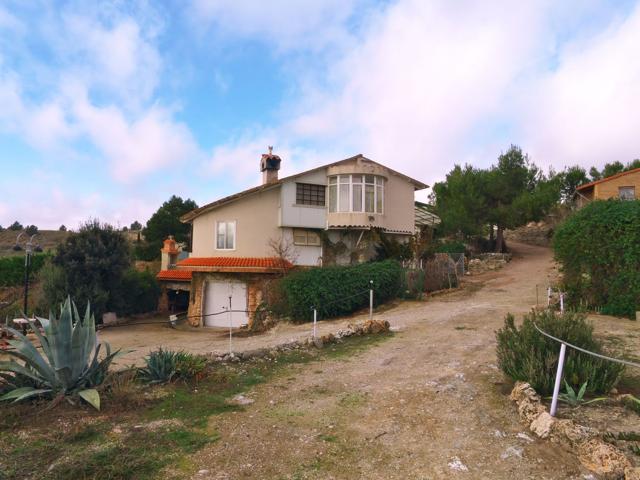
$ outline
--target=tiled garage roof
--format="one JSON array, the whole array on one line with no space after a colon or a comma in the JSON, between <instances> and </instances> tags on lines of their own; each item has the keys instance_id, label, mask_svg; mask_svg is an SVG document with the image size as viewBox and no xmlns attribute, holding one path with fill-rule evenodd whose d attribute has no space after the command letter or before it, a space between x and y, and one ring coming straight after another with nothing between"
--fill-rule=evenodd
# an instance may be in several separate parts
<instances>
[{"instance_id":1,"label":"tiled garage roof","mask_svg":"<svg viewBox=\"0 0 640 480\"><path fill-rule=\"evenodd\" d=\"M174 281L191 281L192 277L192 270L182 269L181 270L175 269L165 270L160 271L157 275L157 280Z\"/></svg>"},{"instance_id":2,"label":"tiled garage roof","mask_svg":"<svg viewBox=\"0 0 640 480\"><path fill-rule=\"evenodd\" d=\"M287 268L294 266L286 260L274 257L191 257L178 262L177 266L180 268L185 267L227 267L250 268L264 268L268 269Z\"/></svg>"}]
</instances>

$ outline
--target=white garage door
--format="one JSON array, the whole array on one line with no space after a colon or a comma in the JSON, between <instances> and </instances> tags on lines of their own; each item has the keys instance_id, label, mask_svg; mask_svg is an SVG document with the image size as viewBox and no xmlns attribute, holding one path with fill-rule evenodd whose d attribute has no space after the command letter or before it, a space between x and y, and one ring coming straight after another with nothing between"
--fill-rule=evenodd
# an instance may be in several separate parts
<instances>
[{"instance_id":1,"label":"white garage door","mask_svg":"<svg viewBox=\"0 0 640 480\"><path fill-rule=\"evenodd\" d=\"M207 282L205 287L204 310L204 325L210 327L230 327L230 314L231 316L231 327L238 327L248 324L247 303L247 287L244 283L213 281L215 282ZM231 297L232 314L226 313L211 315L212 314L225 311L229 309L229 297Z\"/></svg>"}]
</instances>

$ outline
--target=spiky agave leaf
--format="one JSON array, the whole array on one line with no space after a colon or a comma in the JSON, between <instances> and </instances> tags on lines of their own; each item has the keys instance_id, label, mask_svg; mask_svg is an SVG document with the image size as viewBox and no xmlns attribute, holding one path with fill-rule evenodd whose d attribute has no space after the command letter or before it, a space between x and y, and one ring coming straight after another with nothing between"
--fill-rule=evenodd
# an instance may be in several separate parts
<instances>
[{"instance_id":1,"label":"spiky agave leaf","mask_svg":"<svg viewBox=\"0 0 640 480\"><path fill-rule=\"evenodd\" d=\"M37 350L30 340L21 333L15 329L9 327L5 329L15 337L7 342L15 349L6 351L7 354L21 360L34 369L43 381L55 386L57 382L56 374L51 364L49 364Z\"/></svg>"},{"instance_id":2,"label":"spiky agave leaf","mask_svg":"<svg viewBox=\"0 0 640 480\"><path fill-rule=\"evenodd\" d=\"M30 397L35 396L41 395L45 393L50 393L52 389L36 389L32 387L20 387L22 388L17 388L1 396L0 397L0 401L4 401L13 400L14 403Z\"/></svg>"},{"instance_id":3,"label":"spiky agave leaf","mask_svg":"<svg viewBox=\"0 0 640 480\"><path fill-rule=\"evenodd\" d=\"M86 389L78 392L78 395L97 410L100 410L100 396L97 390L93 389Z\"/></svg>"}]
</instances>

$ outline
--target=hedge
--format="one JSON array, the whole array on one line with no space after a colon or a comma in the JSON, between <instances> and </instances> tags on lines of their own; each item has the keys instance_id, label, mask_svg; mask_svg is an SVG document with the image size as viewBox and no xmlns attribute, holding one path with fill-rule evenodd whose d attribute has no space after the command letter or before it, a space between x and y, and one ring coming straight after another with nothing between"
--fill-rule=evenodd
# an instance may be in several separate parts
<instances>
[{"instance_id":1,"label":"hedge","mask_svg":"<svg viewBox=\"0 0 640 480\"><path fill-rule=\"evenodd\" d=\"M591 308L601 309L603 313L634 318L636 310L640 310L640 201L607 200L592 202L567 219L556 231L553 244L556 258L562 265L564 286L569 294L568 300L576 306L581 305Z\"/></svg>"},{"instance_id":2,"label":"hedge","mask_svg":"<svg viewBox=\"0 0 640 480\"><path fill-rule=\"evenodd\" d=\"M19 256L15 256L0 258L0 286L14 286L21 285L24 281L24 265L25 259L23 254ZM40 253L31 255L30 280L32 280L35 275L43 266L49 255L44 253Z\"/></svg>"},{"instance_id":3,"label":"hedge","mask_svg":"<svg viewBox=\"0 0 640 480\"><path fill-rule=\"evenodd\" d=\"M381 261L350 266L332 266L292 272L281 280L278 287L280 291L278 313L289 317L294 321L301 322L313 320L312 306L317 307L320 319L350 314L369 305L369 296L370 280L373 280L374 296L374 304L381 304L397 296L403 290L403 269L396 260Z\"/></svg>"}]
</instances>

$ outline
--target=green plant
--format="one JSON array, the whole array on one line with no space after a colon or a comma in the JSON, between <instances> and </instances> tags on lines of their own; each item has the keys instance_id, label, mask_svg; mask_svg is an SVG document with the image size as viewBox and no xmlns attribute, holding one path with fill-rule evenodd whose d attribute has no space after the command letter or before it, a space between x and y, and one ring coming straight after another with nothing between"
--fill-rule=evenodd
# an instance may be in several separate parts
<instances>
[{"instance_id":1,"label":"green plant","mask_svg":"<svg viewBox=\"0 0 640 480\"><path fill-rule=\"evenodd\" d=\"M586 322L584 314L569 312L558 314L549 310L541 312L532 312L525 316L521 326L517 328L513 315L507 315L504 326L496 334L498 363L503 372L513 380L526 381L540 394L547 395L552 392L558 360L560 346L558 342L544 336L537 331L534 324L544 331L567 342L596 353L602 353L601 343L594 338L592 325ZM585 392L590 394L601 393L608 393L618 380L624 369L622 365L597 358L568 348L565 359L564 376L569 384L575 387L588 382Z\"/></svg>"},{"instance_id":2,"label":"green plant","mask_svg":"<svg viewBox=\"0 0 640 480\"><path fill-rule=\"evenodd\" d=\"M166 350L161 347L159 349L151 352L145 359L145 367L139 370L139 377L145 382L153 384L170 382L177 372L178 352L170 350Z\"/></svg>"},{"instance_id":3,"label":"green plant","mask_svg":"<svg viewBox=\"0 0 640 480\"><path fill-rule=\"evenodd\" d=\"M9 286L22 285L24 281L25 261L23 256L12 256L8 257L0 258L0 286ZM40 254L36 253L36 254L31 255L30 272L30 279L31 281L44 265L50 255L44 253Z\"/></svg>"},{"instance_id":4,"label":"green plant","mask_svg":"<svg viewBox=\"0 0 640 480\"><path fill-rule=\"evenodd\" d=\"M604 401L608 399L607 397L600 397L589 400L585 400L584 396L586 392L588 382L584 382L577 393L566 381L564 381L566 392L558 395L558 400L568 404L573 407L578 407L582 405L586 405L597 402Z\"/></svg>"},{"instance_id":5,"label":"green plant","mask_svg":"<svg viewBox=\"0 0 640 480\"><path fill-rule=\"evenodd\" d=\"M640 308L640 217L640 201L607 200L592 202L567 219L564 223L557 228L553 242L556 259L561 263L565 289L569 293L567 300L575 305L582 304L588 307L601 309L603 313L634 318L636 310Z\"/></svg>"},{"instance_id":6,"label":"green plant","mask_svg":"<svg viewBox=\"0 0 640 480\"><path fill-rule=\"evenodd\" d=\"M370 280L373 280L374 302L380 304L396 297L403 288L403 270L400 264L392 259L381 262L374 262L348 266L333 266L303 270L291 273L280 280L279 285L275 288L279 289L279 305L271 305L276 313L289 317L295 321L310 321L314 318L311 307L316 307L321 318L327 318L349 314L369 304L369 296Z\"/></svg>"},{"instance_id":7,"label":"green plant","mask_svg":"<svg viewBox=\"0 0 640 480\"><path fill-rule=\"evenodd\" d=\"M83 320L79 315L75 304L68 297L62 306L59 318L50 313L50 319L38 318L43 328L44 335L30 319L29 325L39 341L44 357L35 347L30 340L15 329L4 327L16 338L8 342L14 349L6 352L21 361L8 361L0 362L0 371L11 373L15 382L24 382L26 376L33 381L32 385L18 386L2 396L0 400L11 400L18 401L35 396L54 395L59 398L66 396L77 395L97 409L100 409L100 397L94 387L103 381L110 365L119 352L111 352L108 342L98 343L95 331L95 321L88 304ZM107 353L103 359L99 360L100 349L103 344Z\"/></svg>"},{"instance_id":8,"label":"green plant","mask_svg":"<svg viewBox=\"0 0 640 480\"><path fill-rule=\"evenodd\" d=\"M158 306L158 300L160 296L160 287L156 278L148 269L141 272L134 269L129 269L124 273L121 284L118 289L118 297L114 306L116 311L121 315L127 315L138 314L156 311Z\"/></svg>"},{"instance_id":9,"label":"green plant","mask_svg":"<svg viewBox=\"0 0 640 480\"><path fill-rule=\"evenodd\" d=\"M194 378L199 379L203 376L205 371L207 362L205 357L199 355L195 355L184 351L176 352L176 375L181 378L186 379Z\"/></svg>"},{"instance_id":10,"label":"green plant","mask_svg":"<svg viewBox=\"0 0 640 480\"><path fill-rule=\"evenodd\" d=\"M435 253L452 253L450 254L459 253L465 253L467 250L465 244L461 242L457 241L448 241L436 246Z\"/></svg>"}]
</instances>

